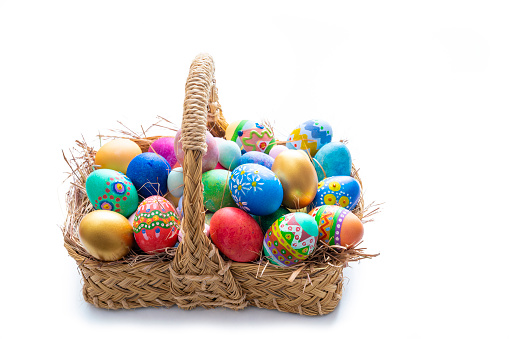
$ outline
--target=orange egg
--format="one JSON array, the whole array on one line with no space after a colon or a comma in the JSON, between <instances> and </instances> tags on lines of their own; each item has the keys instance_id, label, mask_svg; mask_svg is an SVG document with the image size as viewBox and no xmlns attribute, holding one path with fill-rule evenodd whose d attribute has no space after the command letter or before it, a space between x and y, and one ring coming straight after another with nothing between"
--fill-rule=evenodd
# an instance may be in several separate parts
<instances>
[{"instance_id":1,"label":"orange egg","mask_svg":"<svg viewBox=\"0 0 509 339\"><path fill-rule=\"evenodd\" d=\"M354 214L350 211L342 207L335 205L324 205L315 208L308 213L314 218L318 225L319 231L318 239L331 245L338 245L349 248L355 246L361 241L364 234L364 229L361 220Z\"/></svg>"},{"instance_id":2,"label":"orange egg","mask_svg":"<svg viewBox=\"0 0 509 339\"><path fill-rule=\"evenodd\" d=\"M133 158L142 153L141 148L134 142L128 139L114 139L103 145L97 152L95 158L95 164L99 166L98 169L110 169L125 173L129 164Z\"/></svg>"}]
</instances>

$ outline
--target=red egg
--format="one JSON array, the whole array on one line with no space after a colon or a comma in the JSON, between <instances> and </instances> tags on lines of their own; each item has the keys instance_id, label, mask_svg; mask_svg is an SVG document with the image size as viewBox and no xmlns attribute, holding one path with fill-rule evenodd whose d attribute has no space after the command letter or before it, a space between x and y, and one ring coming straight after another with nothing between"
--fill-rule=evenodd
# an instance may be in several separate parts
<instances>
[{"instance_id":1,"label":"red egg","mask_svg":"<svg viewBox=\"0 0 509 339\"><path fill-rule=\"evenodd\" d=\"M133 227L135 240L141 250L147 253L160 253L165 251L165 248L174 246L178 238L178 228L179 222L178 215L173 205L166 199L158 195L154 195L145 199L140 205L134 215Z\"/></svg>"},{"instance_id":2,"label":"red egg","mask_svg":"<svg viewBox=\"0 0 509 339\"><path fill-rule=\"evenodd\" d=\"M232 207L224 207L215 212L210 221L210 237L212 241L221 252L231 260L239 262L248 262L256 260L259 256L263 243L263 234L261 228L254 219L246 212L238 208Z\"/></svg>"}]
</instances>

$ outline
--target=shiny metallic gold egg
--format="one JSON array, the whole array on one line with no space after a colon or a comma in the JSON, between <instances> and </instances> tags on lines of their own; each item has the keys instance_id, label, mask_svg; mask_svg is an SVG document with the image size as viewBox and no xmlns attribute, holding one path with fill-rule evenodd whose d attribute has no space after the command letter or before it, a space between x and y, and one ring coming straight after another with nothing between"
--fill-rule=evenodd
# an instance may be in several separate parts
<instances>
[{"instance_id":1,"label":"shiny metallic gold egg","mask_svg":"<svg viewBox=\"0 0 509 339\"><path fill-rule=\"evenodd\" d=\"M116 212L105 210L95 210L84 217L79 226L78 231L81 243L90 254L97 259L105 261L113 261L118 260L125 256L130 250L134 243L133 229L127 218Z\"/></svg>"},{"instance_id":2,"label":"shiny metallic gold egg","mask_svg":"<svg viewBox=\"0 0 509 339\"><path fill-rule=\"evenodd\" d=\"M300 209L309 205L313 200L317 192L318 180L316 171L308 155L303 150L285 150L276 157L272 166L272 170L277 176L281 182L283 187L283 205L291 209Z\"/></svg>"}]
</instances>

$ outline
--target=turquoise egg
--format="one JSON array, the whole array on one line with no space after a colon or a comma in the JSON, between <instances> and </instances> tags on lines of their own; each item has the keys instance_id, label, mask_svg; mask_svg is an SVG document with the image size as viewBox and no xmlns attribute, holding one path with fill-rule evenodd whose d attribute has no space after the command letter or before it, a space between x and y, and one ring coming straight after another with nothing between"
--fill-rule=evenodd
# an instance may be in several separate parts
<instances>
[{"instance_id":1,"label":"turquoise egg","mask_svg":"<svg viewBox=\"0 0 509 339\"><path fill-rule=\"evenodd\" d=\"M216 139L223 140L218 143L219 157L219 162L225 169L232 170L237 167L240 163L241 151L239 147L236 142L229 140L225 140L217 138Z\"/></svg>"},{"instance_id":2,"label":"turquoise egg","mask_svg":"<svg viewBox=\"0 0 509 339\"><path fill-rule=\"evenodd\" d=\"M338 176L351 176L352 160L350 152L346 146L346 145L340 142L332 142L325 145L317 152L313 158L313 162L319 181L320 181L327 177Z\"/></svg>"},{"instance_id":3,"label":"turquoise egg","mask_svg":"<svg viewBox=\"0 0 509 339\"><path fill-rule=\"evenodd\" d=\"M273 158L269 155L268 154L256 151L251 151L244 153L240 158L240 164L254 163L257 164L261 165L271 170L272 166L274 162L274 158Z\"/></svg>"},{"instance_id":4,"label":"turquoise egg","mask_svg":"<svg viewBox=\"0 0 509 339\"><path fill-rule=\"evenodd\" d=\"M229 182L229 188L232 196L239 208L251 214L261 216L270 214L276 211L281 205L283 198L283 188L281 183L277 176L269 169L261 165L252 163L240 165L233 170Z\"/></svg>"},{"instance_id":5,"label":"turquoise egg","mask_svg":"<svg viewBox=\"0 0 509 339\"><path fill-rule=\"evenodd\" d=\"M334 176L325 179L319 182L317 193L313 201L310 206L313 208L324 205L336 205L352 211L357 205L360 199L361 193L361 188L359 182L355 179L349 176Z\"/></svg>"},{"instance_id":6,"label":"turquoise egg","mask_svg":"<svg viewBox=\"0 0 509 339\"><path fill-rule=\"evenodd\" d=\"M86 193L95 210L108 210L120 213L127 218L133 214L137 210L138 204L138 195L135 186L127 176L121 172L109 169L99 169L94 171L87 177L86 184Z\"/></svg>"}]
</instances>

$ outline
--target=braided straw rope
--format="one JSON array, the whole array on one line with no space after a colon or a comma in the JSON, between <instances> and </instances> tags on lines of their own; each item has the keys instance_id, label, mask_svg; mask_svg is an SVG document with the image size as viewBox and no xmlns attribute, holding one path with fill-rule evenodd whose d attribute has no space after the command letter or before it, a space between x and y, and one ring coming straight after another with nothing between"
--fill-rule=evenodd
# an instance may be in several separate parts
<instances>
[{"instance_id":1,"label":"braided straw rope","mask_svg":"<svg viewBox=\"0 0 509 339\"><path fill-rule=\"evenodd\" d=\"M77 230L82 218L93 209L86 195L85 182L88 175L93 171L95 151L84 143L78 142L83 153L80 158L67 161L72 169L74 180L67 195L68 216L63 231L65 248L77 264L83 279L83 298L89 303L99 308L114 309L129 309L143 307L169 307L176 305L182 309L223 307L239 310L249 305L262 308L307 315L323 315L333 311L341 299L343 280L342 270L350 262L377 256L363 253L363 249L339 249L332 246L319 246L307 261L290 268L278 267L264 260L254 263L239 263L224 259L202 230L204 222L203 187L201 179L201 162L203 154L206 150L205 135L207 128L216 136L224 135L226 125L217 98L214 77L214 63L210 56L202 54L195 59L191 66L187 82L182 125L182 143L185 154L183 169L184 175L184 197L183 206L185 217L180 225L184 231L184 239L177 248L168 248L165 253L154 255L141 254L134 250L121 260L113 262L102 262L89 255L79 240ZM145 153L153 141L160 137L129 138L137 143ZM366 212L362 196L354 212L361 220ZM353 176L362 184L357 172L353 167Z\"/></svg>"}]
</instances>

